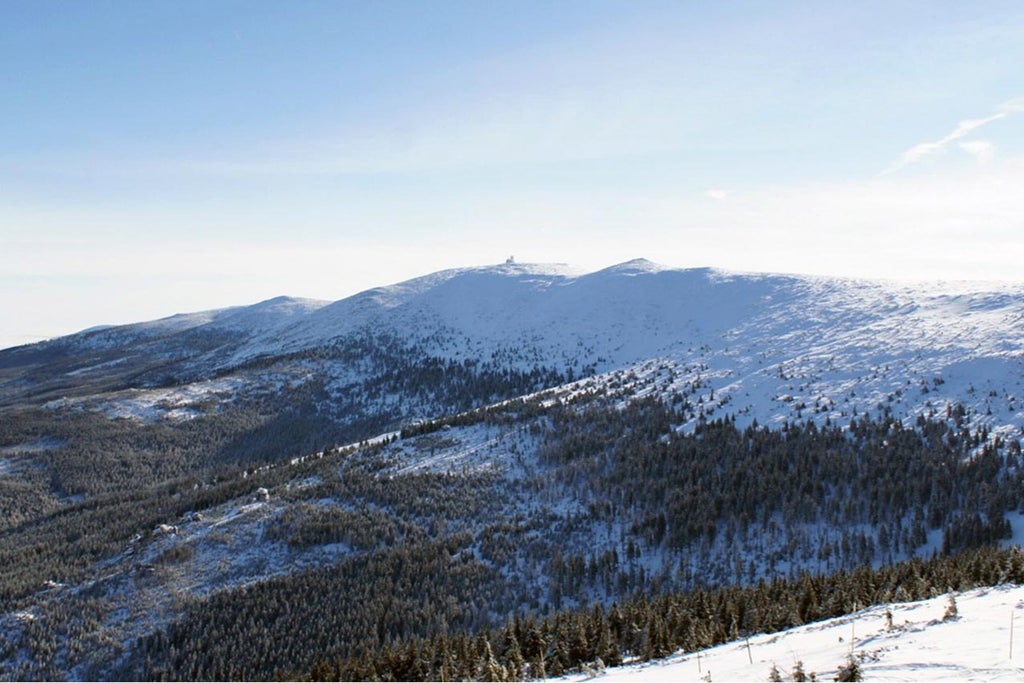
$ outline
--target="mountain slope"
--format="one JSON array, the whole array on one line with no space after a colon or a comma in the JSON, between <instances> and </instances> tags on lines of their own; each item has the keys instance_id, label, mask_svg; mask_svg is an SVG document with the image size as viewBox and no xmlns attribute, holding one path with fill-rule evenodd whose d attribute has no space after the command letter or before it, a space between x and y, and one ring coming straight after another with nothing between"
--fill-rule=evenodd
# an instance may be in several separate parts
<instances>
[{"instance_id":1,"label":"mountain slope","mask_svg":"<svg viewBox=\"0 0 1024 683\"><path fill-rule=\"evenodd\" d=\"M644 592L747 583L806 570L825 571L983 545L1008 537L1021 507L1024 350L1024 289L1020 286L923 286L674 268L636 260L584 275L560 265L502 265L444 271L330 303L280 298L258 304L88 332L0 353L0 622L8 639L0 677L29 678L175 675L219 678L227 661L249 676L382 644L390 634L429 637L428 625L480 629L517 612L538 613ZM185 656L216 633L230 632L242 640L262 639L260 660L233 661L241 643L224 639L224 656ZM266 621L280 603L298 606L272 624ZM392 596L401 610L379 604L378 595Z\"/></svg>"},{"instance_id":2,"label":"mountain slope","mask_svg":"<svg viewBox=\"0 0 1024 683\"><path fill-rule=\"evenodd\" d=\"M838 669L845 666L851 651L859 664L865 681L955 680L1016 681L1024 677L1024 645L1021 634L1024 612L1024 587L1009 584L991 588L980 588L955 594L958 617L944 620L949 604L949 595L922 601L875 606L848 616L805 625L776 634L760 635L700 651L643 664L607 669L601 680L616 681L762 681L768 680L773 665L779 670L782 680L792 681L794 668L801 663L806 676L816 672L816 680L833 680ZM579 674L550 680L579 681L592 679L593 675ZM891 616L892 627L888 625L887 614ZM1016 632L1011 636L1011 621Z\"/></svg>"},{"instance_id":3,"label":"mountain slope","mask_svg":"<svg viewBox=\"0 0 1024 683\"><path fill-rule=\"evenodd\" d=\"M230 396L273 394L285 383L321 382L327 397L320 410L338 420L365 409L348 399L382 384L382 375L401 367L459 363L475 372L540 372L567 379L625 369L658 376L662 392L700 385L701 411L707 418L730 415L767 424L796 419L845 421L855 414L888 409L906 421L962 403L973 426L984 424L1006 436L1024 424L1024 405L1019 397L1024 370L1024 286L956 284L917 286L808 277L728 273L711 269L674 270L640 259L585 275L560 265L504 265L450 270L369 291L332 303L286 299L92 332L0 352L0 405L78 396L86 407L100 402L87 398L126 389L155 393L151 404L161 403L169 387L178 388L173 404L181 408ZM389 414L392 426L468 405L434 404L429 397L412 396L393 381L370 409ZM205 383L213 377L232 380L237 392L211 391ZM478 404L514 395L512 386L470 399Z\"/></svg>"}]
</instances>

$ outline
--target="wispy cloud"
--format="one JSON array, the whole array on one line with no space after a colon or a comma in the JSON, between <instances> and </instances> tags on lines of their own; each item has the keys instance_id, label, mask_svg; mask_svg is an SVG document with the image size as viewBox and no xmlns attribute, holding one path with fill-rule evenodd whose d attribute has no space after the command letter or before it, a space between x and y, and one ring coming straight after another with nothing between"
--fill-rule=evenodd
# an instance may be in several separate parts
<instances>
[{"instance_id":1,"label":"wispy cloud","mask_svg":"<svg viewBox=\"0 0 1024 683\"><path fill-rule=\"evenodd\" d=\"M1024 96L1010 99L998 106L993 114L979 119L970 119L959 122L953 131L939 140L920 143L907 150L878 176L884 176L898 171L931 155L943 153L950 144L965 137L991 122L1003 119L1015 114L1024 113ZM959 148L972 155L981 163L989 163L995 154L995 146L989 141L966 141L958 143Z\"/></svg>"},{"instance_id":2,"label":"wispy cloud","mask_svg":"<svg viewBox=\"0 0 1024 683\"><path fill-rule=\"evenodd\" d=\"M961 149L975 157L979 164L986 165L992 162L995 155L995 147L991 142L984 140L959 141L958 145Z\"/></svg>"},{"instance_id":3,"label":"wispy cloud","mask_svg":"<svg viewBox=\"0 0 1024 683\"><path fill-rule=\"evenodd\" d=\"M996 113L982 119L970 119L959 122L956 128L950 133L939 140L920 143L910 148L879 175L887 175L898 171L926 157L943 152L948 145L964 137L991 122L1005 118L1012 113L1024 111L1024 98L1017 98L1006 103L1000 107ZM973 153L971 149L964 147L966 151ZM989 143L989 152L993 149Z\"/></svg>"},{"instance_id":4,"label":"wispy cloud","mask_svg":"<svg viewBox=\"0 0 1024 683\"><path fill-rule=\"evenodd\" d=\"M999 107L999 111L1007 114L1024 112L1024 97L1017 97L1004 103Z\"/></svg>"},{"instance_id":5,"label":"wispy cloud","mask_svg":"<svg viewBox=\"0 0 1024 683\"><path fill-rule=\"evenodd\" d=\"M716 201L725 201L728 197L728 191L718 188L713 188L706 191L706 196Z\"/></svg>"}]
</instances>

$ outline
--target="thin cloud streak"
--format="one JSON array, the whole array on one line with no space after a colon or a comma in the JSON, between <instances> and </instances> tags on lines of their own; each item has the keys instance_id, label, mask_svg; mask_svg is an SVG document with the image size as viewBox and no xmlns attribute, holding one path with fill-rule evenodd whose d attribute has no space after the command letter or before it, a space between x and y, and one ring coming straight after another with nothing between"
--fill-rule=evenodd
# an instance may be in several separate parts
<instances>
[{"instance_id":1,"label":"thin cloud streak","mask_svg":"<svg viewBox=\"0 0 1024 683\"><path fill-rule=\"evenodd\" d=\"M961 149L975 157L978 163L982 165L987 165L991 163L995 156L995 147L991 142L983 140L974 140L957 143Z\"/></svg>"},{"instance_id":2,"label":"thin cloud streak","mask_svg":"<svg viewBox=\"0 0 1024 683\"><path fill-rule=\"evenodd\" d=\"M1024 97L1016 97L1004 103L1000 106L999 111L1007 114L1024 112Z\"/></svg>"},{"instance_id":3,"label":"thin cloud streak","mask_svg":"<svg viewBox=\"0 0 1024 683\"><path fill-rule=\"evenodd\" d=\"M901 155L902 156L879 175L883 176L894 173L928 156L941 152L951 143L965 136L987 124L1007 117L1009 112L1002 111L982 119L972 119L961 121L953 132L937 141L921 143L912 147Z\"/></svg>"},{"instance_id":4,"label":"thin cloud streak","mask_svg":"<svg viewBox=\"0 0 1024 683\"><path fill-rule=\"evenodd\" d=\"M1014 114L1024 112L1024 97L1015 97L998 106L995 113L987 117L979 119L970 119L959 122L956 128L949 134L939 140L920 143L910 148L887 168L877 175L880 177L894 173L929 156L942 152L952 143L970 134L989 123L1006 118ZM958 144L960 148L976 157L982 163L990 161L994 152L994 146L987 142L981 141L975 142L971 141Z\"/></svg>"}]
</instances>

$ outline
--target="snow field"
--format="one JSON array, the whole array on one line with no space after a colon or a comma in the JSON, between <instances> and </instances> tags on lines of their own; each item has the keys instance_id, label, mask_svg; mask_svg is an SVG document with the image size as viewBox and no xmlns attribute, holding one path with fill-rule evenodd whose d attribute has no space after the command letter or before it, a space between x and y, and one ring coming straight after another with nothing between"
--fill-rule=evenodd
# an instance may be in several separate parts
<instances>
[{"instance_id":1,"label":"snow field","mask_svg":"<svg viewBox=\"0 0 1024 683\"><path fill-rule=\"evenodd\" d=\"M871 607L851 615L798 627L781 633L756 635L699 652L675 655L663 660L605 670L600 678L610 681L645 681L653 683L691 681L766 681L774 664L785 680L793 680L792 672L799 661L807 674L815 673L817 680L832 680L851 652L860 664L865 681L1015 681L1024 680L1024 586L1006 585L993 588L979 588L954 595L959 617L944 620L950 597L938 596L928 600ZM578 681L590 679L590 674L575 674L557 680ZM887 627L886 612L892 615L892 628Z\"/></svg>"}]
</instances>

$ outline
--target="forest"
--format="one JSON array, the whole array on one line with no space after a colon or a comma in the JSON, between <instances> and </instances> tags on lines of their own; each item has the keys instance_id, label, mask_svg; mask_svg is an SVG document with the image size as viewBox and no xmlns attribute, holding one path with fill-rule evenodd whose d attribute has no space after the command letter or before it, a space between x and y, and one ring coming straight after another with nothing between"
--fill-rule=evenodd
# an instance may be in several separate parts
<instances>
[{"instance_id":1,"label":"forest","mask_svg":"<svg viewBox=\"0 0 1024 683\"><path fill-rule=\"evenodd\" d=\"M513 616L502 627L475 632L461 631L399 641L345 659L319 659L310 669L291 673L290 678L319 681L356 680L460 680L513 681L543 678L579 671L594 675L627 661L650 661L678 651L692 652L760 633L770 633L847 614L871 605L915 601L967 588L1024 582L1024 553L1018 547L1000 551L991 546L954 555L938 555L926 560L917 559L875 568L864 566L827 575L801 573L798 577L759 581L752 586L694 590L648 597L640 596L606 606L600 604L539 618Z\"/></svg>"},{"instance_id":2,"label":"forest","mask_svg":"<svg viewBox=\"0 0 1024 683\"><path fill-rule=\"evenodd\" d=\"M776 629L844 613L854 604L914 598L982 582L1016 580L1021 570L1020 555L992 550L1010 531L1003 513L1020 507L1020 452L955 429L955 420L922 420L912 429L888 418L863 418L846 429L791 423L778 431L756 426L740 431L728 419L705 424L693 434L666 437L676 416L661 402L636 402L623 410L594 400L585 408L564 405L543 411L535 478L527 481L519 495L534 496L542 485L580 503L563 516L539 507L533 515L523 515L510 485L496 475L463 477L456 486L446 474L382 478L355 468L319 485L314 496L348 501L348 508L294 505L267 527L267 535L300 546L343 542L358 550L356 556L331 566L291 574L195 602L180 619L137 644L125 673L134 677L191 679L300 677L404 680L422 678L528 678L571 670L600 659L609 666L626 657L657 657L675 649L703 647L742 634ZM483 410L468 419L504 423L510 414ZM377 452L377 473L386 471L387 447ZM936 533L941 543L926 551L924 541ZM928 559L892 564L923 551ZM746 538L777 539L750 547ZM718 556L703 569L698 558ZM598 531L611 526L620 530L609 536Z\"/></svg>"},{"instance_id":3,"label":"forest","mask_svg":"<svg viewBox=\"0 0 1024 683\"><path fill-rule=\"evenodd\" d=\"M273 398L254 396L177 423L122 421L88 409L8 406L0 423L0 444L42 443L37 453L9 459L15 475L0 478L0 613L33 617L8 621L0 639L0 677L7 679L432 679L528 679L636 657L646 658L843 613L856 604L917 597L985 582L1019 580L1020 556L994 550L1011 533L1007 515L1022 507L1022 455L1017 441L969 428L963 409L953 405L906 424L882 407L840 423L806 421L739 427L732 418L698 419L694 429L681 429L699 413L686 396L624 400L599 391L512 398L567 378L542 368L514 373L489 366L436 360L407 373L385 369L404 351L375 340L316 352L363 359L369 374L346 391L317 382L282 387ZM198 583L210 562L225 563L231 536L212 527L235 518L266 561L223 574L222 584ZM151 600L162 606L139 633L113 623L128 605ZM485 443L494 460L431 468L407 467L481 449ZM448 418L409 420L417 402L441 402ZM389 428L387 439L359 441ZM261 511L246 523L241 508ZM303 354L279 362L307 362ZM249 370L267 371L256 358Z\"/></svg>"}]
</instances>

